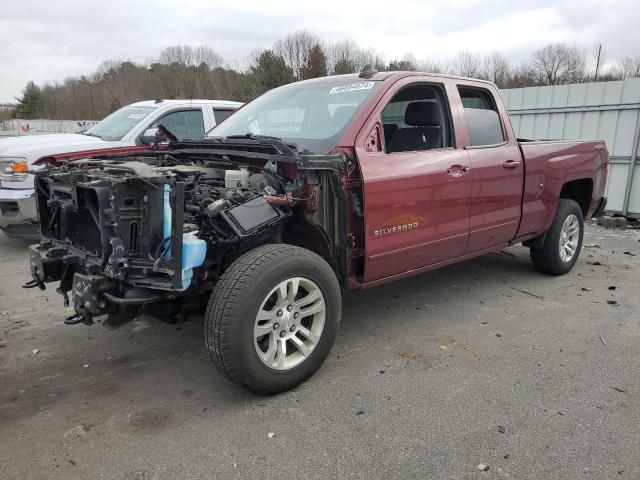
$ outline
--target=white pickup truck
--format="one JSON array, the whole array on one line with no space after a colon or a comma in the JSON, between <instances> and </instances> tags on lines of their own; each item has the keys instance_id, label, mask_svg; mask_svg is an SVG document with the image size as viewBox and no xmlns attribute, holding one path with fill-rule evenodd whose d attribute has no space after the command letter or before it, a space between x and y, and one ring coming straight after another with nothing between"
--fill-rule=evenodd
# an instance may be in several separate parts
<instances>
[{"instance_id":1,"label":"white pickup truck","mask_svg":"<svg viewBox=\"0 0 640 480\"><path fill-rule=\"evenodd\" d=\"M94 153L125 147L138 146L142 148L154 142L158 124L163 127L179 140L202 138L207 131L227 117L242 104L237 102L218 100L159 100L138 102L119 109L85 132L73 134L50 134L0 139L0 229L13 238L39 239L34 193L33 175L29 173L36 161L47 156L87 151Z\"/></svg>"}]
</instances>

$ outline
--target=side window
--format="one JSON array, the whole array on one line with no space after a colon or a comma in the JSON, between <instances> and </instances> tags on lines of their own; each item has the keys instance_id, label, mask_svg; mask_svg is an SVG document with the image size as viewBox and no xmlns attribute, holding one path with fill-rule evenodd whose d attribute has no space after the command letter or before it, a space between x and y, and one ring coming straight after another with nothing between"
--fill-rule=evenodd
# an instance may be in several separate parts
<instances>
[{"instance_id":1,"label":"side window","mask_svg":"<svg viewBox=\"0 0 640 480\"><path fill-rule=\"evenodd\" d=\"M404 88L391 99L382 112L386 151L388 153L410 151L419 151L452 146L449 112L441 88L435 86L421 85L415 85Z\"/></svg>"},{"instance_id":2,"label":"side window","mask_svg":"<svg viewBox=\"0 0 640 480\"><path fill-rule=\"evenodd\" d=\"M234 110L227 110L213 109L214 119L215 119L216 125L220 123L224 120L234 112Z\"/></svg>"},{"instance_id":3,"label":"side window","mask_svg":"<svg viewBox=\"0 0 640 480\"><path fill-rule=\"evenodd\" d=\"M152 128L156 128L160 123L180 140L189 139L201 139L204 135L204 126L202 110L191 110L189 111L178 111L170 113L161 118L155 122Z\"/></svg>"},{"instance_id":4,"label":"side window","mask_svg":"<svg viewBox=\"0 0 640 480\"><path fill-rule=\"evenodd\" d=\"M490 146L500 144L506 140L504 134L499 114L492 95L489 91L483 89L475 88L458 87L458 89L464 109L466 119L470 135L470 146Z\"/></svg>"}]
</instances>

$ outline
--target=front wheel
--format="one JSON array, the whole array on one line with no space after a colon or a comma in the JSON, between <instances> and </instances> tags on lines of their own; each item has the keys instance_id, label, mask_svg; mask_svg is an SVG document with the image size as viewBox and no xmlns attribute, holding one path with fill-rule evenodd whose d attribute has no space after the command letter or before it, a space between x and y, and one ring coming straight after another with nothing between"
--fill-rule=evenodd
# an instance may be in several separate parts
<instances>
[{"instance_id":1,"label":"front wheel","mask_svg":"<svg viewBox=\"0 0 640 480\"><path fill-rule=\"evenodd\" d=\"M550 228L547 232L542 248L531 248L530 252L533 264L536 269L542 272L555 275L560 275L569 272L576 262L581 249L584 232L584 221L582 211L578 203L570 199L560 199L554 219Z\"/></svg>"},{"instance_id":2,"label":"front wheel","mask_svg":"<svg viewBox=\"0 0 640 480\"><path fill-rule=\"evenodd\" d=\"M264 245L241 256L226 270L214 288L205 315L205 341L212 360L220 372L233 381L261 394L273 394L293 388L311 376L321 365L328 355L337 335L341 312L341 297L336 275L321 257L305 249L289 245Z\"/></svg>"}]
</instances>

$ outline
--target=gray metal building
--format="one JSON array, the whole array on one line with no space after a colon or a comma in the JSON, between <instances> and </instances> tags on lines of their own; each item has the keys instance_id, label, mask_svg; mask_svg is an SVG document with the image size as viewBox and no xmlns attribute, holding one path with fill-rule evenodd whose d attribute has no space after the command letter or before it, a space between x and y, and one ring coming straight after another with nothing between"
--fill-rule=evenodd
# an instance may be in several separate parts
<instances>
[{"instance_id":1,"label":"gray metal building","mask_svg":"<svg viewBox=\"0 0 640 480\"><path fill-rule=\"evenodd\" d=\"M638 154L640 138L640 77L618 81L510 89L500 91L510 112L512 123L517 135L522 138L549 139L598 139L605 140L611 156L611 163L606 193L608 200L607 211L616 212L635 217L640 217L640 172Z\"/></svg>"}]
</instances>

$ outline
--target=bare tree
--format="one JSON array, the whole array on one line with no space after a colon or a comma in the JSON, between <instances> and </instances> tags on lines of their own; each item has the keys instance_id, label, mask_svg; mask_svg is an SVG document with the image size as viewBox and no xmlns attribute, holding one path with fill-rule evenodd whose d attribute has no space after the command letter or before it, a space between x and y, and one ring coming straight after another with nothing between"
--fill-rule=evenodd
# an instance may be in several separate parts
<instances>
[{"instance_id":1,"label":"bare tree","mask_svg":"<svg viewBox=\"0 0 640 480\"><path fill-rule=\"evenodd\" d=\"M318 36L305 30L302 30L288 35L285 37L276 41L273 47L273 52L277 55L283 58L288 66L293 72L295 79L301 79L303 70L309 61L309 57L313 48L317 45L322 47L322 41Z\"/></svg>"},{"instance_id":2,"label":"bare tree","mask_svg":"<svg viewBox=\"0 0 640 480\"><path fill-rule=\"evenodd\" d=\"M386 65L384 55L380 52L372 48L368 48L364 49L360 49L359 54L356 72L359 72L366 64L372 65L376 69L380 71L384 70Z\"/></svg>"},{"instance_id":3,"label":"bare tree","mask_svg":"<svg viewBox=\"0 0 640 480\"><path fill-rule=\"evenodd\" d=\"M538 83L545 85L555 85L581 81L585 76L585 53L574 46L570 46L563 43L551 43L540 49L534 51L531 66Z\"/></svg>"},{"instance_id":4,"label":"bare tree","mask_svg":"<svg viewBox=\"0 0 640 480\"><path fill-rule=\"evenodd\" d=\"M503 88L507 85L511 75L511 67L505 56L497 52L493 52L485 57L483 63L483 72L480 76L496 84L499 88Z\"/></svg>"},{"instance_id":5,"label":"bare tree","mask_svg":"<svg viewBox=\"0 0 640 480\"><path fill-rule=\"evenodd\" d=\"M418 63L415 57L412 53L407 53L399 60L391 60L386 68L390 71L418 71L417 63Z\"/></svg>"},{"instance_id":6,"label":"bare tree","mask_svg":"<svg viewBox=\"0 0 640 480\"><path fill-rule=\"evenodd\" d=\"M430 60L425 59L416 62L416 68L418 71L432 73L444 73L445 70L440 62Z\"/></svg>"},{"instance_id":7,"label":"bare tree","mask_svg":"<svg viewBox=\"0 0 640 480\"><path fill-rule=\"evenodd\" d=\"M481 73L481 69L482 61L480 56L467 50L464 50L459 52L453 62L452 66L454 71L452 73L465 77L477 78Z\"/></svg>"},{"instance_id":8,"label":"bare tree","mask_svg":"<svg viewBox=\"0 0 640 480\"><path fill-rule=\"evenodd\" d=\"M613 70L618 78L621 79L636 77L640 77L640 54L635 56L626 56L618 60L617 65L613 69Z\"/></svg>"},{"instance_id":9,"label":"bare tree","mask_svg":"<svg viewBox=\"0 0 640 480\"><path fill-rule=\"evenodd\" d=\"M174 63L185 66L197 66L204 64L211 69L221 66L223 62L222 57L214 51L212 47L206 45L202 45L197 47L193 47L186 45L178 45L168 47L162 50L156 62L164 64L172 64Z\"/></svg>"},{"instance_id":10,"label":"bare tree","mask_svg":"<svg viewBox=\"0 0 640 480\"><path fill-rule=\"evenodd\" d=\"M362 49L358 44L351 40L344 40L329 45L327 49L328 69L330 74L336 74L357 73L364 65L369 64L379 70L385 70L386 66L383 55L379 52L373 49Z\"/></svg>"},{"instance_id":11,"label":"bare tree","mask_svg":"<svg viewBox=\"0 0 640 480\"><path fill-rule=\"evenodd\" d=\"M349 40L345 40L331 44L327 49L329 73L336 74L355 73L358 66L360 53L360 47L354 42Z\"/></svg>"}]
</instances>

